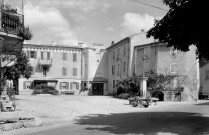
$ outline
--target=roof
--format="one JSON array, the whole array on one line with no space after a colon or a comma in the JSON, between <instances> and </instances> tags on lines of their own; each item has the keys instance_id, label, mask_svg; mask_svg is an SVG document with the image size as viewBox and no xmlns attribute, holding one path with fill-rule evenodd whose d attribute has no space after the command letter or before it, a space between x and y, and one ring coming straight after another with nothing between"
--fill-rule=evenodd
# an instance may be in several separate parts
<instances>
[{"instance_id":1,"label":"roof","mask_svg":"<svg viewBox=\"0 0 209 135\"><path fill-rule=\"evenodd\" d=\"M161 46L166 45L167 47L167 43L159 42L152 42L154 43L145 44L134 46L134 48L142 47L147 46L155 46L156 45Z\"/></svg>"},{"instance_id":2,"label":"roof","mask_svg":"<svg viewBox=\"0 0 209 135\"><path fill-rule=\"evenodd\" d=\"M42 48L40 47L51 48L66 48L79 49L84 49L81 47L75 46L61 45L44 45L30 44L24 44L23 47L37 47Z\"/></svg>"},{"instance_id":3,"label":"roof","mask_svg":"<svg viewBox=\"0 0 209 135\"><path fill-rule=\"evenodd\" d=\"M130 39L130 37L127 37L121 40L116 43L115 43L112 45L106 48L108 50L126 41L129 41Z\"/></svg>"}]
</instances>

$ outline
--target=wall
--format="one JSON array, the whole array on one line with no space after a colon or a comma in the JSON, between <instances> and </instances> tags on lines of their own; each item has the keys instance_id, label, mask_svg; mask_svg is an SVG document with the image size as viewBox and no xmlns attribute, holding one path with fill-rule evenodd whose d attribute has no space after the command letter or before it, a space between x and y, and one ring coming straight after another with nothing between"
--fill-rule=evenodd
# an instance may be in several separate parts
<instances>
[{"instance_id":1,"label":"wall","mask_svg":"<svg viewBox=\"0 0 209 135\"><path fill-rule=\"evenodd\" d=\"M59 83L62 82L66 82L71 83L76 82L80 84L81 82L81 53L82 49L81 48L73 47L52 46L36 45L24 45L23 51L24 50L26 53L29 49L29 51L36 51L37 53L36 58L29 58L29 62L33 68L34 73L29 80L22 78L18 81L20 82L19 89L22 90L23 90L23 82L26 81L33 81L34 79L45 80L57 80L58 82L56 88L56 89L60 90ZM50 56L52 60L52 62L51 66L49 66L46 76L43 76L43 71L40 65L39 61L41 58L41 51L48 52L50 52ZM77 55L77 61L75 62L73 62L73 53L76 53ZM73 76L73 68L77 68L77 76ZM67 69L67 74L65 75L63 75L62 70L63 67ZM65 60L63 60L63 53L66 53L67 57L67 59ZM79 84L79 88L78 91L80 89L80 85Z\"/></svg>"},{"instance_id":2,"label":"wall","mask_svg":"<svg viewBox=\"0 0 209 135\"><path fill-rule=\"evenodd\" d=\"M200 92L203 92L208 94L209 96L209 65L207 62L207 64L201 67L200 68Z\"/></svg>"},{"instance_id":3,"label":"wall","mask_svg":"<svg viewBox=\"0 0 209 135\"><path fill-rule=\"evenodd\" d=\"M184 91L182 94L182 101L195 101L198 99L199 83L199 73L197 72L199 65L199 64L196 59L196 47L194 46L190 46L190 51L186 52L182 52L180 51L176 54L178 55L171 55L171 51L169 51L173 48L168 48L164 46L160 46L162 47L158 47L158 56L157 63L158 61L157 68L157 73L170 74L177 74L178 76L175 82L171 83L170 87L182 86L184 87ZM177 63L177 68L178 66L177 73L171 73L172 69L171 64L173 63Z\"/></svg>"}]
</instances>

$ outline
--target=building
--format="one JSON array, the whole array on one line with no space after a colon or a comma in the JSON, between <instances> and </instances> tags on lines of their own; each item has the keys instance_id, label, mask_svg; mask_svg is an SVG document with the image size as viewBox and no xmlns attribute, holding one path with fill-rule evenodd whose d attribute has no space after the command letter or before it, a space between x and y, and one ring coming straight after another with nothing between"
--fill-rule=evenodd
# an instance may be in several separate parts
<instances>
[{"instance_id":1,"label":"building","mask_svg":"<svg viewBox=\"0 0 209 135\"><path fill-rule=\"evenodd\" d=\"M207 62L203 64L201 64L200 69L200 92L205 93L209 95L209 63Z\"/></svg>"},{"instance_id":2,"label":"building","mask_svg":"<svg viewBox=\"0 0 209 135\"><path fill-rule=\"evenodd\" d=\"M33 68L33 72L31 78L28 79L22 78L19 79L19 88L20 92L26 90L30 90L41 84L46 84L52 86L54 86L57 90L69 93L79 94L82 76L81 73L81 65L82 61L81 57L83 48L74 46L51 45L40 45L28 44L24 44L23 46L23 50L29 58L29 62Z\"/></svg>"},{"instance_id":3,"label":"building","mask_svg":"<svg viewBox=\"0 0 209 135\"><path fill-rule=\"evenodd\" d=\"M198 99L199 83L199 63L196 59L196 48L193 46L190 47L190 51L186 52L182 52L172 49L174 48L169 47L165 44L157 42L151 38L147 39L145 33L140 33L142 34L135 35L125 38L120 41L116 43L112 43L112 45L107 48L108 54L108 92L112 93L116 91L115 85L117 80L118 80L136 75L144 75L140 81L140 91L141 95L145 96L146 94L151 92L151 96L160 94L160 100L167 101L181 100L182 101L195 101ZM145 74L151 71L160 74L179 76L171 80L169 84L165 86L170 90L158 91L148 91L149 83ZM181 88L179 87L184 87L184 91L179 95L177 88Z\"/></svg>"},{"instance_id":4,"label":"building","mask_svg":"<svg viewBox=\"0 0 209 135\"><path fill-rule=\"evenodd\" d=\"M108 92L111 93L116 90L114 86L115 86L117 80L124 78L129 77L133 75L134 68L133 57L134 50L134 46L150 43L154 42L154 39L152 38L147 39L146 37L146 33L139 33L141 34L134 35L127 37L116 43L112 42L112 45L107 48L108 56L108 73L107 71L108 77Z\"/></svg>"},{"instance_id":5,"label":"building","mask_svg":"<svg viewBox=\"0 0 209 135\"><path fill-rule=\"evenodd\" d=\"M3 0L0 0L0 80L2 80L4 78L3 74L4 75L3 71L5 66L9 66L13 63L10 61L14 60L10 58L12 58L21 53L23 42L23 38L18 35L19 29L24 27L24 22L23 15L18 13L17 10L18 9L9 9L4 7L4 5ZM0 96L1 94L3 85L1 81L0 85Z\"/></svg>"},{"instance_id":6,"label":"building","mask_svg":"<svg viewBox=\"0 0 209 135\"><path fill-rule=\"evenodd\" d=\"M188 52L183 52L175 50L173 47L167 47L167 44L163 43L156 42L154 43L139 45L134 47L134 66L135 64L134 70L135 68L134 73L137 75L145 74L148 72L153 71L154 73L167 75L171 75L176 76L171 80L162 85L166 86L165 87L165 89L161 90L150 90L149 93L153 96L157 96L163 101L194 101L198 100L199 84L199 63L196 59L196 47L191 45ZM180 86L184 88L183 92L179 90ZM148 81L147 88L150 85Z\"/></svg>"},{"instance_id":7,"label":"building","mask_svg":"<svg viewBox=\"0 0 209 135\"><path fill-rule=\"evenodd\" d=\"M92 95L106 95L108 91L107 90L108 83L107 72L107 53L105 48L104 50L104 45L102 44L94 43L93 46L84 48L82 55L82 87L86 90L85 94Z\"/></svg>"}]
</instances>

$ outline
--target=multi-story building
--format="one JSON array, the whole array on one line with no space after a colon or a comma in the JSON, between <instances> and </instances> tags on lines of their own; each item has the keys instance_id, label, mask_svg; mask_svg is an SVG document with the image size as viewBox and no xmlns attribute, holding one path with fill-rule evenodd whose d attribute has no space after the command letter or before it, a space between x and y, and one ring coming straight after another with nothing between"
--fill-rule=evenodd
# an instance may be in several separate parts
<instances>
[{"instance_id":1,"label":"multi-story building","mask_svg":"<svg viewBox=\"0 0 209 135\"><path fill-rule=\"evenodd\" d=\"M108 89L109 93L111 93L116 90L114 86L115 86L117 80L119 80L123 78L129 77L133 75L134 66L133 59L134 46L150 43L154 42L154 39L151 38L149 39L146 38L146 34L144 33L140 33L140 34L127 37L116 43L113 42L111 46L107 48L108 54L108 73L107 71L108 77Z\"/></svg>"},{"instance_id":2,"label":"multi-story building","mask_svg":"<svg viewBox=\"0 0 209 135\"><path fill-rule=\"evenodd\" d=\"M108 82L107 75L107 53L105 48L104 50L104 45L102 44L95 43L92 47L88 47L84 48L82 55L82 86L86 92L85 94L94 95L102 95L107 94L107 86Z\"/></svg>"},{"instance_id":3,"label":"multi-story building","mask_svg":"<svg viewBox=\"0 0 209 135\"><path fill-rule=\"evenodd\" d=\"M209 88L208 90L209 86L209 62L204 62L206 63L201 64L200 69L200 91L201 93L205 93L209 95Z\"/></svg>"},{"instance_id":4,"label":"multi-story building","mask_svg":"<svg viewBox=\"0 0 209 135\"><path fill-rule=\"evenodd\" d=\"M167 47L167 45L162 43L155 42L154 39L147 39L144 33L138 35L134 35L123 39L107 48L108 54L108 89L109 93L116 91L115 85L117 80L118 80L136 75L144 75L149 72L152 71L158 74L170 75L174 75L178 76L171 80L171 81L167 87L169 87L169 91L153 91L150 93L154 95L159 94L160 100L169 101L176 100L175 96L177 95L177 91L173 88L179 87L184 87L184 91L181 94L181 101L193 101L198 99L199 83L199 65L196 59L196 49L194 46L190 47L190 51L186 52L182 52L174 50L170 47ZM147 88L149 84L145 75L140 82L140 90L143 96L147 94Z\"/></svg>"},{"instance_id":5,"label":"multi-story building","mask_svg":"<svg viewBox=\"0 0 209 135\"><path fill-rule=\"evenodd\" d=\"M165 88L166 89L156 90L151 90L149 91L152 96L158 95L157 96L163 101L176 101L174 100L180 101L178 100L185 101L194 101L198 100L199 82L199 63L196 59L196 47L191 45L188 52L177 51L172 47L167 47L167 44L163 43L156 42L154 43L147 44L136 46L134 48L134 73L137 75L141 75L151 71L158 74L171 75L175 76L175 77L164 84ZM178 91L180 90L176 88L184 87L184 91ZM149 87L149 83L148 81L147 87Z\"/></svg>"},{"instance_id":6,"label":"multi-story building","mask_svg":"<svg viewBox=\"0 0 209 135\"><path fill-rule=\"evenodd\" d=\"M41 45L25 44L24 43L23 50L29 58L29 62L33 68L32 67L33 70L31 78L27 79L23 78L19 79L19 90L28 90L32 89L38 85L41 84L46 84L52 86L54 86L57 90L66 92L71 93L79 94L80 87L81 81L81 61L82 48L80 47L72 46L50 45Z\"/></svg>"}]
</instances>

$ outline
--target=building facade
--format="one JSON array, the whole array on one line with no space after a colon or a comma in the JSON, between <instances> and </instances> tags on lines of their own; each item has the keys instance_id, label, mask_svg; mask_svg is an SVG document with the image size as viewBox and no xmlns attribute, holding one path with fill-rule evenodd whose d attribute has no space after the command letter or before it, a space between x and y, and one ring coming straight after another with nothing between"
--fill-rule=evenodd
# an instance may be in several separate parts
<instances>
[{"instance_id":1,"label":"building facade","mask_svg":"<svg viewBox=\"0 0 209 135\"><path fill-rule=\"evenodd\" d=\"M157 90L150 90L149 93L153 96L158 96L159 99L163 101L194 101L198 100L199 84L199 63L196 59L196 47L191 45L188 52L183 52L175 50L173 47L167 47L167 44L163 43L156 42L154 43L136 46L134 48L134 63L135 67L134 68L134 72L136 75L140 75L148 73L151 71L158 74L171 75L175 76L174 78L164 83L165 89ZM183 91L179 91L180 86L181 87L185 88L184 89ZM147 86L149 89L149 83L148 81Z\"/></svg>"},{"instance_id":2,"label":"building facade","mask_svg":"<svg viewBox=\"0 0 209 135\"><path fill-rule=\"evenodd\" d=\"M108 91L107 90L108 83L107 74L107 54L106 49L105 49L103 44L94 43L93 46L84 48L82 55L82 88L84 89L84 93L87 95L106 95Z\"/></svg>"},{"instance_id":3,"label":"building facade","mask_svg":"<svg viewBox=\"0 0 209 135\"><path fill-rule=\"evenodd\" d=\"M121 79L124 78L129 77L133 75L134 67L133 56L134 50L134 46L151 43L154 42L154 39L152 38L147 39L145 33L139 33L141 34L131 36L123 39L120 41L116 43L112 43L112 45L111 46L107 48L108 56L108 73L107 71L108 77L108 89L109 93L115 92L116 91L115 86L116 82Z\"/></svg>"},{"instance_id":4,"label":"building facade","mask_svg":"<svg viewBox=\"0 0 209 135\"><path fill-rule=\"evenodd\" d=\"M29 90L33 89L38 85L42 84L46 84L52 86L54 86L57 90L70 93L71 92L75 94L79 94L82 76L81 73L81 65L82 61L81 58L82 52L82 48L80 47L71 46L51 45L40 45L26 44L23 46L23 50L26 54L29 59L29 62L33 68L31 69L33 70L31 78L27 79L23 78L19 79L19 90Z\"/></svg>"},{"instance_id":5,"label":"building facade","mask_svg":"<svg viewBox=\"0 0 209 135\"><path fill-rule=\"evenodd\" d=\"M209 86L209 63L208 62L200 66L200 92L205 93L209 95L209 88L208 90Z\"/></svg>"}]
</instances>

